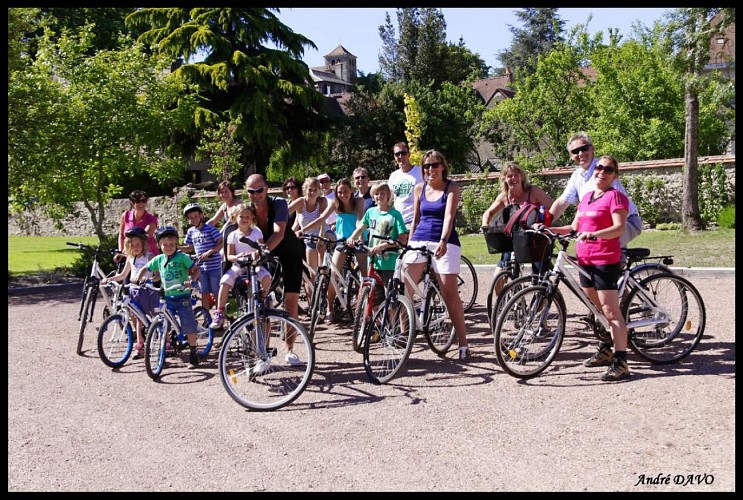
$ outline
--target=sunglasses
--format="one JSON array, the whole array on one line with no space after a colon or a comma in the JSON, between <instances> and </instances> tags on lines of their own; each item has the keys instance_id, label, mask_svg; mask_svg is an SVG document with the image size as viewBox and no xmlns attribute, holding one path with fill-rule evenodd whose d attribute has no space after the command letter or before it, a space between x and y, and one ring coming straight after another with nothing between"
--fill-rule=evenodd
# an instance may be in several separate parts
<instances>
[{"instance_id":1,"label":"sunglasses","mask_svg":"<svg viewBox=\"0 0 743 500\"><path fill-rule=\"evenodd\" d=\"M580 153L580 152L584 152L588 150L591 146L590 144L586 144L582 146L581 146L570 151L572 153L570 154L576 155Z\"/></svg>"},{"instance_id":2,"label":"sunglasses","mask_svg":"<svg viewBox=\"0 0 743 500\"><path fill-rule=\"evenodd\" d=\"M147 199L137 199L132 202L134 203L146 203L147 201Z\"/></svg>"},{"instance_id":3,"label":"sunglasses","mask_svg":"<svg viewBox=\"0 0 743 500\"><path fill-rule=\"evenodd\" d=\"M431 163L427 163L422 165L423 168L426 169L437 168L441 166L443 164L440 162L433 162Z\"/></svg>"},{"instance_id":4,"label":"sunglasses","mask_svg":"<svg viewBox=\"0 0 743 500\"><path fill-rule=\"evenodd\" d=\"M287 191L297 189L297 186L294 185L284 186L284 191Z\"/></svg>"},{"instance_id":5,"label":"sunglasses","mask_svg":"<svg viewBox=\"0 0 743 500\"><path fill-rule=\"evenodd\" d=\"M361 175L359 176L354 177L355 180L359 180L368 178L368 176Z\"/></svg>"},{"instance_id":6,"label":"sunglasses","mask_svg":"<svg viewBox=\"0 0 743 500\"><path fill-rule=\"evenodd\" d=\"M250 194L259 194L264 192L265 188L266 187L259 187L261 188L254 189L248 188L247 191Z\"/></svg>"},{"instance_id":7,"label":"sunglasses","mask_svg":"<svg viewBox=\"0 0 743 500\"><path fill-rule=\"evenodd\" d=\"M396 157L400 157L408 154L408 151L397 151L399 152L395 152L394 155Z\"/></svg>"},{"instance_id":8,"label":"sunglasses","mask_svg":"<svg viewBox=\"0 0 743 500\"><path fill-rule=\"evenodd\" d=\"M320 184L326 184L330 183L330 180L328 179L322 179L324 180L319 180Z\"/></svg>"},{"instance_id":9,"label":"sunglasses","mask_svg":"<svg viewBox=\"0 0 743 500\"><path fill-rule=\"evenodd\" d=\"M612 174L616 172L615 168L611 166L607 166L599 164L598 164L594 167L595 171L601 172L602 171L608 174Z\"/></svg>"}]
</instances>

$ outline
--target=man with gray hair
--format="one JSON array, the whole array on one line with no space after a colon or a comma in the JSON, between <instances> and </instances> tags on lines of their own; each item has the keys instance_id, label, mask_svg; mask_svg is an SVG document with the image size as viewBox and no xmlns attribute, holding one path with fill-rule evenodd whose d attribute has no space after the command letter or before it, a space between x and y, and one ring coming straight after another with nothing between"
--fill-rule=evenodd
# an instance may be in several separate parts
<instances>
[{"instance_id":1,"label":"man with gray hair","mask_svg":"<svg viewBox=\"0 0 743 500\"><path fill-rule=\"evenodd\" d=\"M594 189L593 174L597 161L592 140L586 132L580 132L573 135L567 143L567 150L571 156L573 162L579 165L572 174L562 194L554 201L549 210L555 220L571 205L578 203L586 193ZM641 233L643 225L637 207L632 201L617 177L612 183L612 187L626 195L629 200L629 209L625 231L620 238L620 246L625 249L627 244Z\"/></svg>"}]
</instances>

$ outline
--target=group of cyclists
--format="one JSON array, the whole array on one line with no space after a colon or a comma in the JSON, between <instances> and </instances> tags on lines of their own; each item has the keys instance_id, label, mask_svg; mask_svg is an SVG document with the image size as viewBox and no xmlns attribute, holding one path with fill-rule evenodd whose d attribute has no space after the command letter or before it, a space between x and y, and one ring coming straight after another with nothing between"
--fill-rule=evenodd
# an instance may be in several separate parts
<instances>
[{"instance_id":1,"label":"group of cyclists","mask_svg":"<svg viewBox=\"0 0 743 500\"><path fill-rule=\"evenodd\" d=\"M269 196L267 182L261 174L249 175L244 186L248 200L241 200L228 180L219 184L218 193L222 201L216 213L207 220L199 203L190 203L182 210L190 225L182 244L178 244L178 230L170 226L157 227L157 219L146 213L146 193L137 190L131 194L132 209L122 215L119 247L127 254L126 268L112 279L123 279L127 273L137 282L157 271L163 281L199 281L204 308L216 307L211 328L224 328L226 303L242 270L235 261L258 251L245 240L264 246L279 258L283 275L283 306L289 316L298 319L299 294L302 286L303 259L316 271L328 249L321 244L305 244L305 235L315 234L353 246L363 242L369 253L356 253L359 269L365 274L370 260L388 279L396 263L396 250L390 239L426 247L434 254L433 269L459 342L458 359L465 360L474 356L467 342L463 306L457 290L461 248L455 222L461 188L449 177L450 169L444 154L433 149L423 154L420 166L411 164L409 146L403 141L394 145L392 153L398 167L386 181L371 186L368 171L356 167L351 178L343 178L333 183L328 173L305 178L301 184L294 176L283 181L284 196ZM618 178L618 161L610 156L595 157L592 139L583 132L571 136L566 148L577 166L561 195L554 200L540 188L529 184L526 173L513 161L500 172L501 193L481 217L485 229L499 212L532 203L547 208L550 215L533 229L558 218L570 204L578 204L576 216L568 225L550 228L554 233L578 232L576 251L580 264L587 269L590 277L581 276L581 286L606 316L611 326L611 342L605 341L584 365L608 367L601 378L606 381L622 380L630 375L626 360L627 329L619 310L617 282L621 272L621 249L643 229L636 207L629 199ZM185 292L166 293L167 303L187 325L193 325L184 305ZM403 265L413 279L421 275L425 262L414 252L406 253ZM325 322L335 322L332 307L335 289L329 288ZM294 365L303 363L289 348L285 362ZM259 275L263 290L268 291L269 276L266 270ZM339 266L346 256L337 249L330 259ZM495 273L500 272L511 256L504 253ZM141 356L142 337L138 334L136 350ZM199 365L192 348L190 367Z\"/></svg>"}]
</instances>

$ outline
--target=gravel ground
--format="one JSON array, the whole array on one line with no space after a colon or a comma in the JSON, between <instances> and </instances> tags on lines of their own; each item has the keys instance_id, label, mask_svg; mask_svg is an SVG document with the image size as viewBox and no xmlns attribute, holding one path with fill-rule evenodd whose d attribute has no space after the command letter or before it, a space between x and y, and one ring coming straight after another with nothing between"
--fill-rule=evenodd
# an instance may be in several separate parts
<instances>
[{"instance_id":1,"label":"gravel ground","mask_svg":"<svg viewBox=\"0 0 743 500\"><path fill-rule=\"evenodd\" d=\"M221 387L214 352L197 370L188 370L184 360L170 363L158 384L147 378L142 360L131 361L115 372L98 360L93 330L88 330L82 357L75 354L79 290L48 289L43 293L8 296L8 491L544 491L735 491L735 273L691 275L707 307L707 329L701 344L684 362L670 366L651 365L630 354L631 379L625 383L601 383L602 368L584 368L580 362L591 355L595 341L577 317L586 312L569 300L569 331L556 362L542 375L526 382L512 378L498 367L484 312L486 283L482 284L476 307L467 317L468 335L477 357L464 363L454 359L454 350L444 359L437 358L419 338L403 374L385 386L368 383L359 355L352 351L348 328L324 328L317 333L317 366L309 387L293 404L272 413L251 413L235 403ZM670 484L637 484L641 477L660 478L670 477ZM690 484L674 484L680 476L693 478ZM489 281L489 273L481 273L480 281Z\"/></svg>"}]
</instances>

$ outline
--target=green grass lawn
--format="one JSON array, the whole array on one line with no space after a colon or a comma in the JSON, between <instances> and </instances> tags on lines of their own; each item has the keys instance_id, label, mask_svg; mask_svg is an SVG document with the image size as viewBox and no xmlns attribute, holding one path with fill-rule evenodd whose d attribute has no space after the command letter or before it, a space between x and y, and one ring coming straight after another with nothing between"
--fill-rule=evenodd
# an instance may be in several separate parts
<instances>
[{"instance_id":1,"label":"green grass lawn","mask_svg":"<svg viewBox=\"0 0 743 500\"><path fill-rule=\"evenodd\" d=\"M735 229L717 229L692 234L679 230L663 231L647 230L630 243L630 247L649 247L653 255L674 255L674 266L683 267L735 267ZM67 241L94 245L98 243L97 237L75 237L9 236L9 271L14 274L30 274L52 271L56 269L70 266L78 258L79 250L65 245ZM501 254L488 254L483 235L479 234L460 235L462 251L474 264L496 264ZM572 244L568 251L573 254Z\"/></svg>"}]
</instances>

